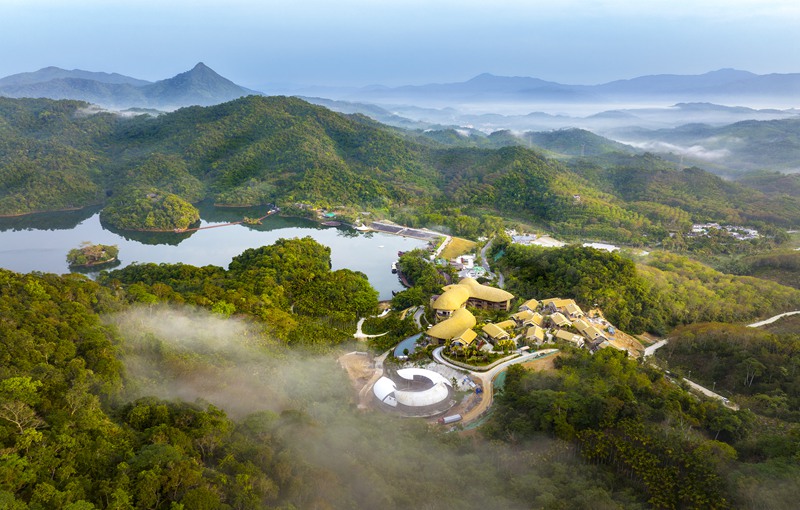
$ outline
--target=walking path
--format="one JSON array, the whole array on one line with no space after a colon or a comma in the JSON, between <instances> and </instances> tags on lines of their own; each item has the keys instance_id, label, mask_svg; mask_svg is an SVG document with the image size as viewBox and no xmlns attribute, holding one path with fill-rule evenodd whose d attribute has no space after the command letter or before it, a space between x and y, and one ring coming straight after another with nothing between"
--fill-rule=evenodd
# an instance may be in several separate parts
<instances>
[{"instance_id":1,"label":"walking path","mask_svg":"<svg viewBox=\"0 0 800 510\"><path fill-rule=\"evenodd\" d=\"M793 312L788 312L776 315L770 318L754 323L747 325L747 327L754 327L752 328L764 326L775 322L780 319L784 317L793 315L800 314L800 311L791 311Z\"/></svg>"},{"instance_id":2,"label":"walking path","mask_svg":"<svg viewBox=\"0 0 800 510\"><path fill-rule=\"evenodd\" d=\"M362 332L362 326L366 318L360 318L357 324L357 331L353 336L357 339L364 339L380 337L389 333L387 332L375 335L367 335Z\"/></svg>"},{"instance_id":3,"label":"walking path","mask_svg":"<svg viewBox=\"0 0 800 510\"><path fill-rule=\"evenodd\" d=\"M178 233L193 232L201 230L224 227L227 226L238 225L244 223L244 220L237 221L228 223L211 225L204 226L193 228L181 229L177 229L166 231L164 232L173 232ZM262 221L272 214L278 211L276 210L271 210L265 215L255 220L257 223Z\"/></svg>"}]
</instances>

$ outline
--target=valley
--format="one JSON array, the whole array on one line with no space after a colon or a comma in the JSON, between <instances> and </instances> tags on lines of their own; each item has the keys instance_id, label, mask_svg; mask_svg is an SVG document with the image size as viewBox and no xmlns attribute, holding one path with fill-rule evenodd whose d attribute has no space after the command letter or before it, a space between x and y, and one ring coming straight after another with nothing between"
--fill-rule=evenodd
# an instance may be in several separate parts
<instances>
[{"instance_id":1,"label":"valley","mask_svg":"<svg viewBox=\"0 0 800 510\"><path fill-rule=\"evenodd\" d=\"M745 325L800 308L799 262L800 194L795 182L797 115L791 108L738 109L694 102L655 108L619 108L577 121L568 115L458 115L437 104L388 108L354 101L254 95L248 89L228 87L231 97L204 95L198 83L229 85L201 63L189 72L159 82L51 69L0 81L0 93L25 95L46 86L79 87L103 79L107 95L123 90L135 103L96 107L71 91L64 100L0 97L0 289L0 506L11 508L520 508L744 508L764 499L766 508L791 508L798 488L798 341L795 316L787 316L756 330ZM390 382L372 386L378 375L393 377L394 394L413 402L406 387L445 393L456 405L415 420L380 411L391 404ZM65 255L83 241L119 247L117 266L70 272ZM435 363L466 371L489 393L480 397L469 384L418 375ZM372 90L382 102L400 93L425 97L432 89ZM648 363L638 355L664 338L669 340ZM415 336L425 341L401 356L395 346ZM551 239L547 247L516 242L512 235ZM538 83L562 94L589 94L589 90ZM691 380L721 396L708 399L683 380ZM758 77L719 71L705 81L733 75L764 84ZM545 119L565 129L524 130ZM482 75L499 92L509 81ZM606 86L612 96L633 84ZM710 121L705 125L679 125L681 119ZM460 99L441 85L440 97Z\"/></svg>"}]
</instances>

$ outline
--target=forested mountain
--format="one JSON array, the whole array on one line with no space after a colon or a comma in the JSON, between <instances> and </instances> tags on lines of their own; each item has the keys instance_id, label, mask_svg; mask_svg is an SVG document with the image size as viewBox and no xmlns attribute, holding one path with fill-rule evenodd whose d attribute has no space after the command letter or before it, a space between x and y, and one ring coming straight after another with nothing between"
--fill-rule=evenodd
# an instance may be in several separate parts
<instances>
[{"instance_id":1,"label":"forested mountain","mask_svg":"<svg viewBox=\"0 0 800 510\"><path fill-rule=\"evenodd\" d=\"M489 149L445 147L427 138L424 143L359 115L345 116L295 98L250 96L211 107L191 107L155 117L140 115L132 118L91 111L85 102L0 99L0 215L86 206L137 189L157 187L192 203L207 197L222 205L292 204L299 201L327 207L341 205L382 210L410 224L445 224L465 235L476 235L470 225L487 215L509 216L554 230L561 235L591 237L635 244L666 239L668 232L684 230L693 220L775 224L787 227L800 223L799 198L755 192L695 168L679 171L653 155L635 156L609 152L615 148L577 130L554 133L543 140L566 151L600 152L591 159L576 158L565 164L522 146Z\"/></svg>"},{"instance_id":2,"label":"forested mountain","mask_svg":"<svg viewBox=\"0 0 800 510\"><path fill-rule=\"evenodd\" d=\"M800 119L793 118L770 120L746 120L723 126L694 123L675 128L655 130L634 129L626 130L618 135L626 140L647 146L656 151L673 153L685 156L687 160L692 160L720 166L739 173L768 169L791 173L797 169L797 155L800 150Z\"/></svg>"},{"instance_id":3,"label":"forested mountain","mask_svg":"<svg viewBox=\"0 0 800 510\"><path fill-rule=\"evenodd\" d=\"M213 105L257 92L242 87L219 75L203 63L198 63L193 69L170 78L152 83L114 73L102 73L77 70L69 71L53 67L48 67L32 73L22 73L0 79L0 96L20 98L26 97L82 100L106 107L119 108L142 107L159 108L171 110L182 106L197 105Z\"/></svg>"}]
</instances>

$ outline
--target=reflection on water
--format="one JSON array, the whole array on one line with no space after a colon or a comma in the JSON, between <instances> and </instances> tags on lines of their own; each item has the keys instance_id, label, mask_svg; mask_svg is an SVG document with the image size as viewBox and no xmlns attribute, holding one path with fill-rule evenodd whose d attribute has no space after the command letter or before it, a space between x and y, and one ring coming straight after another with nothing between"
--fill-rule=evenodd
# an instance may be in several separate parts
<instances>
[{"instance_id":1,"label":"reflection on water","mask_svg":"<svg viewBox=\"0 0 800 510\"><path fill-rule=\"evenodd\" d=\"M126 240L133 241L148 245L171 245L176 246L193 235L196 231L178 232L153 232L122 230L118 229L101 220L99 221L102 228L117 235Z\"/></svg>"},{"instance_id":2,"label":"reflection on water","mask_svg":"<svg viewBox=\"0 0 800 510\"><path fill-rule=\"evenodd\" d=\"M93 276L102 271L107 270L111 270L119 267L123 264L120 259L115 259L115 260L101 264L90 266L70 266L69 268L71 272L86 274L86 275Z\"/></svg>"},{"instance_id":3,"label":"reflection on water","mask_svg":"<svg viewBox=\"0 0 800 510\"><path fill-rule=\"evenodd\" d=\"M331 264L333 269L347 268L364 273L383 299L391 299L391 291L403 289L396 276L391 273L391 264L397 257L397 252L426 246L424 241L378 233L360 233L348 227L325 227L307 219L270 216L260 225L241 224L181 233L153 233L113 231L101 225L97 208L75 211L38 214L12 218L0 218L0 267L24 273L34 271L61 273L69 272L66 257L67 252L84 242L117 245L120 250L118 268L134 263L183 263L197 266L212 265L227 267L233 257L247 249L272 244L278 239L309 236L331 248ZM220 208L201 203L201 226L220 225L242 220L243 216L260 217L266 212L258 208ZM83 271L90 275L98 274L98 268Z\"/></svg>"},{"instance_id":4,"label":"reflection on water","mask_svg":"<svg viewBox=\"0 0 800 510\"><path fill-rule=\"evenodd\" d=\"M40 213L31 214L22 216L10 217L0 217L0 232L18 230L32 229L43 230L70 230L75 228L79 224L100 211L102 206L92 206L80 210Z\"/></svg>"}]
</instances>

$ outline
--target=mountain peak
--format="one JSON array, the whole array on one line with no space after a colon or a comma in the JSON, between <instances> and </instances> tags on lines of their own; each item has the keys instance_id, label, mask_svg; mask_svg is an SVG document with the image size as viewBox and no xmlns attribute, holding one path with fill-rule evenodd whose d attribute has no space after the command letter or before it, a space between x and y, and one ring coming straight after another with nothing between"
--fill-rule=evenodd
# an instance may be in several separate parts
<instances>
[{"instance_id":1,"label":"mountain peak","mask_svg":"<svg viewBox=\"0 0 800 510\"><path fill-rule=\"evenodd\" d=\"M188 104L209 105L231 100L252 93L250 91L221 76L202 62L198 62L191 70L179 74L171 78L159 81L147 87L145 91L157 100L160 105L175 106Z\"/></svg>"}]
</instances>

